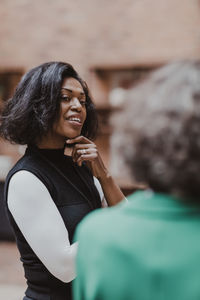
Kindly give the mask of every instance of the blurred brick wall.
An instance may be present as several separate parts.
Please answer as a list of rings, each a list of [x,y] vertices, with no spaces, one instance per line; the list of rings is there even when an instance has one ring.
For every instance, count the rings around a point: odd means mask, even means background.
[[[200,58],[200,0],[55,0],[0,0],[0,70],[18,68],[26,71],[30,68],[46,61],[59,60],[65,61],[73,64],[75,68],[88,83],[99,106],[106,98],[107,86],[101,82],[95,82],[93,73],[89,71],[94,66],[106,68],[112,67],[141,66],[162,64],[171,60],[187,58]],[[18,148],[1,142],[1,154],[8,154],[16,158],[22,153]],[[104,149],[104,157],[107,163],[109,159],[108,148],[108,137],[102,136]]]
[[[200,5],[199,0],[72,0],[43,0],[39,1],[23,0],[0,0],[0,68],[19,67],[26,69],[46,61],[59,60],[71,62],[86,80],[89,75],[88,70],[90,66],[104,64],[114,65],[145,64],[151,62],[164,62],[175,59],[200,57]]]

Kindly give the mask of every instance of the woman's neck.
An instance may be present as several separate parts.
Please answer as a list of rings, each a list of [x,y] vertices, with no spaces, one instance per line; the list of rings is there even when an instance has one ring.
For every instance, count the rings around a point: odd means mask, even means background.
[[[59,149],[64,148],[65,144],[65,140],[64,138],[62,139],[55,139],[49,136],[47,136],[43,138],[37,143],[37,147],[43,149]]]

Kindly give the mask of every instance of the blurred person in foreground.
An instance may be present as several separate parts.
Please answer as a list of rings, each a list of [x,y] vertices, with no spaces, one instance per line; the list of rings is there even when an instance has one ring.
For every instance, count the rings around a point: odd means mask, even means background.
[[[25,74],[19,84],[13,96],[7,103],[2,113],[0,130],[3,137],[11,142],[27,146],[25,154],[10,171],[5,181],[5,201],[7,213],[14,232],[24,269],[27,285],[24,300],[32,299],[37,300],[71,300],[71,282],[75,277],[75,260],[78,244],[72,242],[75,229],[80,220],[92,211],[103,206],[102,201],[106,200],[108,206],[116,204],[124,198],[123,194],[104,165],[97,148],[93,140],[96,134],[97,126],[97,115],[86,84],[70,64],[62,62],[49,62],[33,68]]]
[[[116,207],[94,212],[79,225],[76,236],[79,241],[79,249],[77,259],[77,278],[74,283],[74,300],[149,300],[200,300],[200,294],[200,168],[200,62],[184,61],[170,64],[153,73],[147,81],[127,93],[127,99],[120,117],[115,134],[119,142],[119,152],[125,159],[135,178],[147,184],[151,189],[137,192],[129,197],[129,204],[120,204]]]

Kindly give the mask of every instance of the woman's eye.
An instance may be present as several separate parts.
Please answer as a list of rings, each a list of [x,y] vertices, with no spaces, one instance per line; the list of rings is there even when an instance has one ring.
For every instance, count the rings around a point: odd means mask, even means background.
[[[86,106],[86,101],[84,100],[80,100],[80,104],[83,106]]]
[[[61,100],[66,101],[70,101],[70,97],[66,95],[62,95],[61,98]]]

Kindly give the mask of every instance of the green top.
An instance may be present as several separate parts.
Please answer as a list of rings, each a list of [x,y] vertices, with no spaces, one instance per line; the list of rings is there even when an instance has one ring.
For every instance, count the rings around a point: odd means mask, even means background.
[[[96,211],[87,216],[78,227],[76,238],[79,242],[79,249],[77,259],[77,278],[74,282],[74,292],[75,300],[141,300],[200,300],[200,205],[192,205],[181,201],[180,199],[162,194],[155,194],[149,191],[135,193],[129,197],[129,203],[122,203],[114,207]]]

